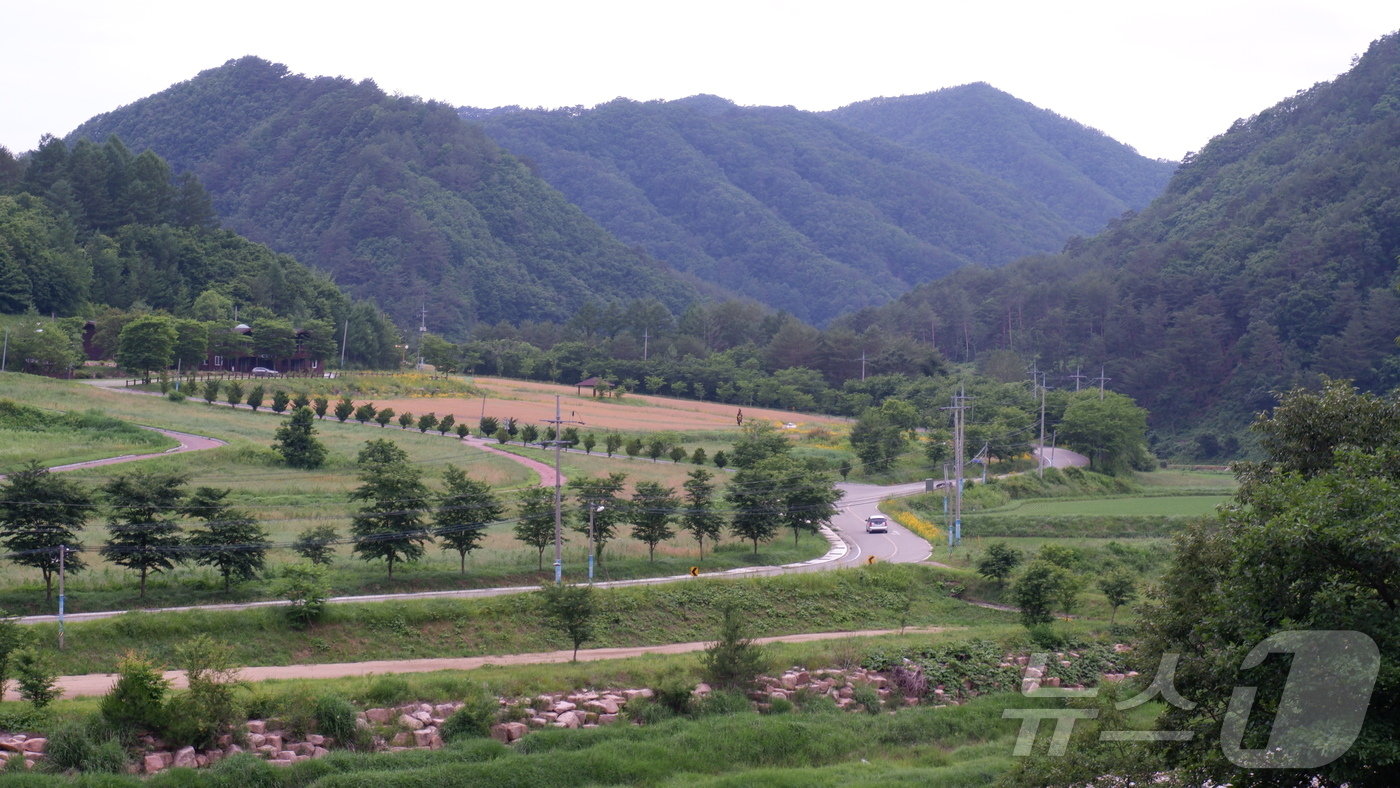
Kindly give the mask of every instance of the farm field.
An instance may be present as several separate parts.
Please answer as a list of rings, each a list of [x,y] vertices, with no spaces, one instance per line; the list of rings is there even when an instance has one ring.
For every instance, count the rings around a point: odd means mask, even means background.
[[[736,415],[741,408],[746,419],[766,419],[779,424],[795,423],[800,431],[805,427],[845,425],[847,421],[839,418],[760,408],[751,408],[719,403],[629,393],[623,397],[594,398],[586,389],[581,395],[573,386],[476,376],[470,379],[471,385],[483,392],[483,397],[471,398],[436,397],[428,404],[412,399],[387,399],[375,405],[392,407],[400,413],[405,409],[415,412],[431,409],[439,416],[451,413],[460,421],[475,425],[483,414],[500,418],[515,417],[520,421],[538,424],[555,417],[555,395],[559,396],[563,419],[585,422],[582,431],[640,433],[664,431],[694,431],[737,430]]]

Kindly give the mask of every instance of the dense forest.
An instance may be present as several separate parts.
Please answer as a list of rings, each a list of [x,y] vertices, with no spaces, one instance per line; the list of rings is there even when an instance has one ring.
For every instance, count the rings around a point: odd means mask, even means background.
[[[218,226],[207,192],[196,177],[187,173],[176,178],[167,162],[149,150],[135,155],[115,136],[100,144],[84,140],[72,145],[48,136],[34,153],[19,160],[0,147],[0,315],[33,311],[37,315],[95,319],[99,326],[98,342],[114,353],[117,333],[133,316],[155,310],[223,329],[212,336],[226,335],[236,322],[283,321],[310,330],[331,354],[348,321],[353,347],[347,355],[356,364],[378,366],[397,360],[398,334],[390,322],[369,303],[353,303],[324,275]],[[203,352],[193,352],[186,361],[202,360]]]
[[[1400,253],[1400,34],[1376,41],[1349,72],[1332,82],[1319,84],[1231,127],[1185,161],[1162,196],[1139,214],[1122,218],[1097,237],[1072,240],[1062,254],[1032,257],[1001,268],[973,267],[916,289],[891,305],[848,315],[836,324],[860,332],[873,326],[933,342],[951,361],[979,359],[992,350],[1010,351],[1059,372],[1062,386],[1079,366],[1091,377],[1103,373],[1150,410],[1158,430],[1184,438],[1177,448],[1207,456],[1220,453],[1219,433],[1240,429],[1251,414],[1272,404],[1271,392],[1327,376],[1351,378],[1374,391],[1400,385],[1400,360],[1394,340],[1400,332],[1400,300],[1396,291],[1396,266]]]
[[[924,152],[935,154],[1001,179],[1034,196],[1083,233],[1094,233],[1127,210],[1141,209],[1161,194],[1177,163],[1146,160],[1127,145],[1072,120],[1034,106],[984,83],[974,83],[914,96],[870,99],[824,113],[826,117]]]
[[[909,146],[878,128],[861,130],[856,108],[828,117],[787,107],[740,107],[715,96],[697,96],[677,101],[640,103],[622,98],[594,108],[461,110],[616,236],[685,272],[818,324],[842,312],[888,301],[914,284],[935,279],[969,263],[1000,264],[1030,253],[1056,251],[1073,234],[1097,231],[1126,208],[1144,206],[1164,186],[1172,165],[1148,160],[1103,135],[1006,96],[993,113],[968,105],[945,144],[955,155],[946,155],[926,137]],[[988,104],[980,94],[967,94],[970,103]],[[974,150],[976,139],[995,149]]]
[[[376,300],[402,326],[417,326],[422,308],[434,330],[462,337],[475,322],[537,318],[565,319],[586,298],[653,296],[675,310],[695,299],[696,289],[650,257],[622,245],[446,105],[387,95],[371,82],[294,75],[284,66],[245,56],[157,94],[88,121],[73,133],[72,139],[104,139],[114,132],[133,146],[148,147],[204,180],[225,226],[330,273],[351,294]]]

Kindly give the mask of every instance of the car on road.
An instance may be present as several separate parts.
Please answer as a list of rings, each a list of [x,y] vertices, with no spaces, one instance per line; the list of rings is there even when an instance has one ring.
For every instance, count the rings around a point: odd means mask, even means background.
[[[256,377],[276,377],[281,375],[281,373],[274,369],[265,367],[255,367],[249,372]]]
[[[867,533],[888,533],[888,519],[882,515],[875,515],[866,518],[865,524]]]

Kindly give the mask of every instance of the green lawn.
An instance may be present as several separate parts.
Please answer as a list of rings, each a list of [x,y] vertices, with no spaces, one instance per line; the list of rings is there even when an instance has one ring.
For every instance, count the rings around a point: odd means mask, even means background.
[[[1036,516],[1137,516],[1192,517],[1205,515],[1214,511],[1215,507],[1231,499],[1225,495],[1175,495],[1171,496],[1131,496],[1069,501],[1048,499],[1015,501],[1010,505],[986,512],[986,514]]]

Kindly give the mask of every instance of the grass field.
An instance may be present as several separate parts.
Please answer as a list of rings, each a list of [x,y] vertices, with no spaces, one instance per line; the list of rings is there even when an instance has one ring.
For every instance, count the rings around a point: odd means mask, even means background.
[[[94,411],[82,413],[57,413],[10,406],[9,400],[0,400],[0,474],[16,471],[33,460],[49,467],[130,454],[157,453],[178,445],[176,441],[153,431],[141,429]]]
[[[353,458],[365,441],[385,437],[403,448],[435,489],[442,468],[450,463],[491,484],[509,500],[511,491],[538,483],[538,476],[517,463],[463,444],[451,436],[326,419],[315,424],[331,455],[326,467],[312,472],[285,468],[269,448],[283,416],[191,400],[177,403],[161,398],[30,376],[0,374],[0,396],[60,410],[96,409],[115,418],[219,437],[231,443],[220,449],[142,461],[139,468],[187,473],[190,487],[205,485],[232,489],[231,503],[257,516],[276,545],[287,545],[308,526],[331,524],[346,538],[351,507],[347,494],[358,485]],[[458,555],[430,547],[422,562],[403,566],[390,583],[380,563],[368,564],[350,557],[348,546],[341,546],[330,579],[333,594],[381,593],[539,583],[537,552],[515,540],[507,523],[489,528],[483,547],[468,559],[465,575],[458,572]],[[90,570],[68,576],[69,611],[118,609],[133,606],[164,606],[265,599],[272,593],[272,582],[248,582],[226,593],[213,570],[189,565],[152,577],[145,600],[139,600],[129,572],[105,563],[94,554],[87,556]],[[825,540],[807,535],[795,545],[784,534],[754,555],[747,546],[733,541],[697,560],[698,546],[684,534],[659,546],[655,562],[646,560],[646,545],[627,536],[631,528],[623,525],[620,538],[610,544],[598,576],[612,579],[681,574],[697,563],[706,571],[807,560],[827,551]],[[626,472],[633,481],[656,480],[678,488],[694,465],[604,456],[566,454],[565,476]],[[0,581],[0,608],[22,613],[52,612],[54,603],[44,601],[38,570],[8,566]],[[565,556],[566,570],[575,578],[586,564],[585,539],[569,528]],[[138,466],[118,465],[72,472],[72,478],[97,486]],[[106,536],[99,511],[83,536],[83,544],[95,548]],[[268,556],[273,565],[297,558],[289,549],[274,549]],[[553,454],[512,445],[505,448],[526,456],[550,459]],[[721,485],[727,474],[715,474]]]
[[[62,675],[112,671],[123,652],[136,648],[168,664],[176,646],[199,633],[208,632],[233,644],[237,665],[267,665],[523,653],[561,649],[568,643],[543,621],[536,594],[513,594],[475,599],[404,600],[390,604],[346,604],[329,606],[325,619],[307,631],[293,630],[277,608],[149,614],[133,613],[113,618],[67,624],[67,650],[50,654]],[[1009,625],[1015,620],[1011,614],[969,605],[949,597],[932,567],[880,565],[868,568],[746,579],[702,579],[682,583],[597,590],[596,632],[589,647],[643,645],[712,639],[722,607],[733,606],[742,613],[748,633],[753,636],[871,628],[899,628],[901,616],[908,626]],[[47,624],[30,627],[39,643],[56,642],[56,626]],[[912,598],[908,591],[911,580],[917,584]]]
[[[1114,497],[1085,500],[1030,500],[1014,501],[1009,505],[986,511],[986,514],[1037,516],[1127,516],[1195,517],[1211,513],[1218,505],[1228,501],[1230,497],[1223,495],[1175,495],[1171,496],[1132,496]]]

